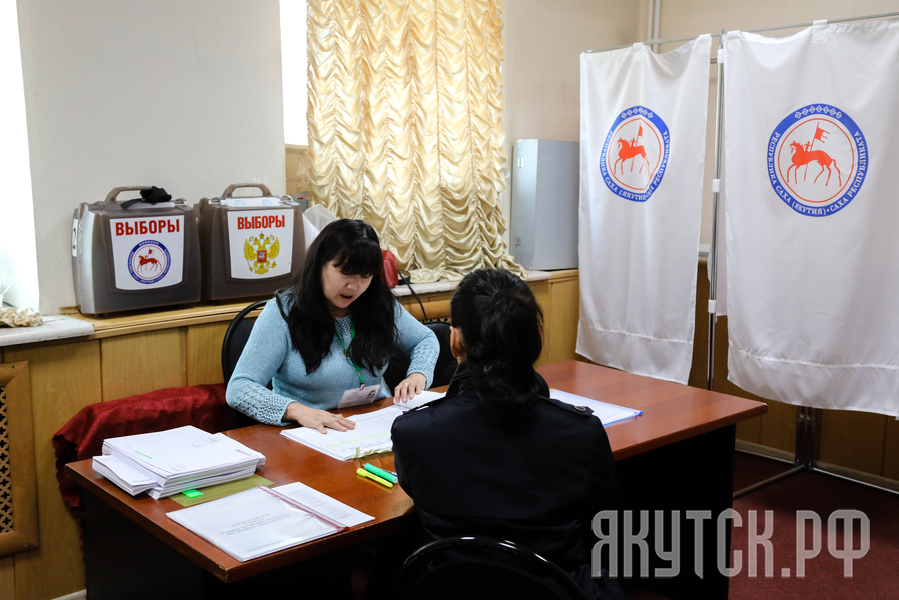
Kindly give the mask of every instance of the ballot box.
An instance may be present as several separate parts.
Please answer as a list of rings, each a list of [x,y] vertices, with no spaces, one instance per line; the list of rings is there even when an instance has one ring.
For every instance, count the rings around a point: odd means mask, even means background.
[[[132,204],[118,199],[122,192],[133,192],[136,197],[141,190],[150,190],[149,186],[115,187],[102,202],[81,203],[74,213],[72,241],[72,265],[76,302],[81,313],[101,315],[112,312],[189,303],[200,301],[200,252],[196,216],[183,198],[150,204],[140,199]]]
[[[218,301],[268,295],[291,285],[301,269],[305,255],[304,228],[300,204],[288,196],[275,198],[266,186],[259,184],[235,184],[228,187],[220,198],[203,198],[195,207],[199,230],[202,271],[202,297],[204,301]],[[233,196],[234,192],[241,188],[257,188],[262,196]]]

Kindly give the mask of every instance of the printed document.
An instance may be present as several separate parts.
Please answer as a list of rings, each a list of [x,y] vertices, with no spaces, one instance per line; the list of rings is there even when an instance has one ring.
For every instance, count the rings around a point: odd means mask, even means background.
[[[266,490],[262,488],[255,488],[203,504],[167,513],[170,518],[223,550],[238,560],[245,561],[336,533],[348,527],[375,519],[298,482]],[[306,507],[321,515],[317,516]]]
[[[315,429],[303,427],[281,431],[282,435],[340,460],[347,460],[373,454],[392,451],[392,443],[390,433],[393,422],[403,411],[396,407],[389,407],[374,412],[348,417],[357,424],[355,429],[344,432],[328,429],[325,435]]]

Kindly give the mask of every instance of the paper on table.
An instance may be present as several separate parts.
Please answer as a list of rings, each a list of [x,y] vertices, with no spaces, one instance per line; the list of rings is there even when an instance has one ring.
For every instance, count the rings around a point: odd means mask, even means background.
[[[333,534],[342,529],[370,521],[374,518],[299,482],[295,482],[266,490],[259,487],[193,507],[167,513],[168,517],[212,543],[240,561],[244,561]],[[336,522],[336,526],[291,503],[296,502]]]
[[[430,402],[444,397],[446,392],[436,392],[425,390],[408,402],[399,402],[394,398],[394,405],[401,410],[406,411],[422,406]]]
[[[238,560],[244,561],[335,533],[338,529],[321,519],[258,488],[254,488],[237,494],[185,509],[167,513],[170,518],[217,546]]]
[[[329,496],[299,482],[277,486],[271,489],[300,503],[348,527],[352,527],[375,519],[363,513]]]
[[[94,456],[92,465],[93,469],[126,491],[133,496],[157,486],[156,480],[146,476],[115,457],[110,455]]]
[[[372,412],[348,418],[356,423],[355,429],[344,432],[329,429],[325,435],[312,428],[302,427],[281,431],[282,435],[340,460],[346,460],[372,454],[391,451],[392,447],[390,432],[394,419],[403,412],[394,406]]]
[[[185,426],[165,431],[106,439],[103,447],[116,450],[158,476],[156,480],[162,483],[162,479],[200,472],[216,467],[244,464],[252,464],[265,459],[262,455],[223,435],[211,434],[191,426]]]
[[[265,458],[262,454],[220,433],[210,434],[191,425],[163,431],[104,439],[102,454],[114,456],[144,477],[155,479],[156,485],[149,490],[150,497],[159,498],[190,489],[250,477],[257,467],[264,464]]]
[[[585,406],[593,410],[594,415],[600,419],[604,426],[606,426],[641,415],[643,411],[636,410],[591,399],[555,389],[550,389],[550,398],[576,406]]]

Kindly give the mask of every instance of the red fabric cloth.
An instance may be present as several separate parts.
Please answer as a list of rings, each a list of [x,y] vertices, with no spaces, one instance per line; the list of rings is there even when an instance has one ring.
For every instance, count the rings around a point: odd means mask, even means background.
[[[55,434],[52,441],[56,457],[57,478],[63,501],[76,509],[79,505],[79,487],[65,473],[64,468],[67,463],[87,459],[102,453],[103,440],[107,438],[159,431],[188,425],[192,425],[210,433],[222,431],[230,428],[230,414],[225,399],[225,384],[217,384],[163,389],[118,400],[93,404],[85,407]]]

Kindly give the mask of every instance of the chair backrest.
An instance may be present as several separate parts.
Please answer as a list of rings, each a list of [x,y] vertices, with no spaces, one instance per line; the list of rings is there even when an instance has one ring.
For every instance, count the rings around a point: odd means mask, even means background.
[[[404,600],[431,600],[456,599],[475,600],[501,598],[527,598],[531,600],[587,600],[583,590],[559,567],[527,549],[510,542],[475,536],[447,538],[430,543],[420,548],[407,559],[398,578],[399,597]]]
[[[422,323],[434,332],[439,343],[440,349],[434,372],[432,387],[437,387],[447,385],[454,374],[457,366],[457,362],[450,347],[450,324],[444,321],[435,320]],[[392,391],[405,377],[410,364],[410,358],[398,349],[394,348],[390,355],[388,366],[383,375],[385,382]]]
[[[265,305],[268,300],[262,300],[253,303],[243,309],[234,317],[225,334],[222,347],[222,368],[225,384],[229,381],[245,346],[255,323],[255,320],[246,319],[247,315]],[[255,420],[234,409],[229,407],[231,415],[232,428],[258,424]]]

